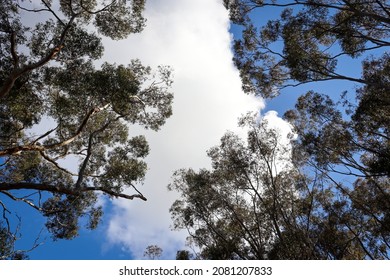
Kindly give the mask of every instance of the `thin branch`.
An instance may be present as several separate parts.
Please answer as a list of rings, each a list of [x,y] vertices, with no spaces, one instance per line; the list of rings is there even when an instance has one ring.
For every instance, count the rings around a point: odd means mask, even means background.
[[[139,195],[143,196],[141,192],[136,188],[134,184],[130,184],[133,188]]]
[[[77,176],[77,174],[75,174],[66,169],[62,167],[54,160],[47,155],[46,155],[44,151],[39,151],[40,155],[47,161],[53,165],[58,169],[72,176]]]
[[[382,0],[375,0],[375,1],[382,9],[387,15],[389,18],[390,16],[390,11],[388,7],[385,7],[381,1]]]
[[[42,135],[40,136],[30,143],[30,145],[34,145],[40,140],[44,138],[49,135],[56,130],[59,126],[57,126],[57,127],[48,131]]]
[[[0,164],[0,168],[6,165],[10,162],[11,158],[9,157],[3,162],[5,163]]]
[[[46,6],[48,11],[50,11],[63,26],[65,26],[65,24],[58,16],[51,8],[49,4],[44,0],[41,0],[42,3]]]
[[[20,9],[24,11],[31,12],[37,12],[35,13],[42,12],[50,12],[50,10],[44,8],[40,9],[30,9],[23,7],[18,4],[15,5]]]
[[[81,0],[80,3],[81,8],[86,12],[90,14],[96,15],[97,14],[103,12],[107,10],[113,5],[117,2],[114,0],[109,4],[99,10],[93,11],[88,10],[83,4],[83,1]]]
[[[37,183],[22,182],[18,183],[0,183],[0,191],[2,192],[12,190],[18,190],[25,189],[30,190],[47,191],[47,192],[71,195],[77,195],[81,193],[88,192],[102,192],[111,195],[111,196],[123,198],[131,200],[135,198],[139,198],[145,201],[148,200],[141,194],[129,195],[122,193],[114,191],[110,189],[95,187],[88,187],[77,189],[72,188],[60,185],[53,185],[42,183]]]
[[[358,10],[356,9],[353,4],[352,4],[347,1],[342,1],[347,5],[337,5],[327,4],[324,2],[314,1],[316,2],[308,1],[296,1],[292,3],[279,4],[275,3],[266,3],[258,4],[254,3],[254,4],[248,11],[248,12],[254,9],[268,6],[277,7],[287,7],[303,5],[304,6],[323,7],[325,8],[338,10],[340,11],[351,12],[359,16],[363,16],[365,17],[372,18],[380,22],[386,23],[390,24],[390,18],[386,17],[374,13],[366,12],[368,11]]]
[[[3,190],[0,190],[0,193],[2,193],[9,197],[10,198],[15,201],[21,201],[27,204],[33,208],[39,211],[43,211],[41,210],[43,209],[37,206],[29,200],[24,198],[20,198],[13,195],[7,191]]]
[[[115,197],[118,198],[118,197],[123,198],[130,200],[133,200],[134,198],[138,198],[142,200],[147,201],[147,198],[141,194],[128,195],[123,193],[116,192],[109,189],[94,187],[89,187],[85,188],[85,191],[97,191],[102,192]],[[83,191],[84,193],[84,190]]]
[[[14,85],[17,79],[23,75],[32,71],[44,65],[54,58],[60,51],[63,47],[64,42],[65,38],[75,19],[77,15],[74,15],[65,26],[60,36],[58,44],[48,52],[46,56],[42,57],[39,61],[32,63],[27,64],[20,68],[15,68],[4,81],[2,86],[0,90],[0,98],[4,98],[10,92]]]
[[[10,213],[9,214],[11,213],[6,207],[2,201],[0,199],[0,205],[2,206],[3,210],[3,215],[2,213],[3,218],[6,222],[7,224],[7,228],[10,233],[10,225],[8,217],[7,218],[6,213]]]
[[[46,132],[46,133],[34,141],[29,145],[18,146],[5,149],[0,151],[0,157],[8,156],[13,155],[17,155],[24,151],[43,151],[62,147],[68,145],[80,136],[88,121],[93,115],[107,108],[110,105],[108,104],[104,106],[99,108],[94,108],[89,111],[82,122],[77,130],[74,135],[65,140],[53,144],[43,145],[33,144],[38,140],[48,135],[51,131]]]

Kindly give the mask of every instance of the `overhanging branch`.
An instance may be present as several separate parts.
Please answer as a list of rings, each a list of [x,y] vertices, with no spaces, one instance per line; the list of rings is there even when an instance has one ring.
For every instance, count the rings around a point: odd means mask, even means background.
[[[37,141],[47,136],[55,130],[56,128],[48,131],[41,136],[34,140],[31,144],[13,147],[2,150],[0,150],[0,157],[10,156],[19,154],[24,151],[34,151],[43,152],[47,150],[59,148],[68,145],[80,136],[88,121],[93,115],[107,108],[111,104],[107,104],[101,107],[91,109],[84,118],[82,122],[76,132],[70,137],[62,141],[52,144],[45,145],[41,145],[37,144]]]
[[[124,198],[130,200],[137,198],[141,199],[145,201],[147,200],[143,195],[139,193],[140,194],[129,195],[109,189],[94,187],[88,187],[76,189],[59,185],[54,185],[42,183],[37,183],[22,182],[18,183],[0,183],[0,192],[15,190],[21,190],[23,189],[28,190],[32,190],[43,191],[67,195],[79,195],[80,193],[93,192],[101,192],[110,195],[110,196]]]

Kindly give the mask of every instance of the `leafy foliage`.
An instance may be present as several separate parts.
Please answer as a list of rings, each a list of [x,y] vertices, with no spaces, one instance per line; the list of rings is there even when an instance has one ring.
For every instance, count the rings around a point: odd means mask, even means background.
[[[163,251],[161,248],[156,245],[148,245],[144,253],[144,257],[147,257],[152,260],[160,258]]]
[[[389,229],[388,225],[390,185],[388,163],[390,158],[387,152],[389,143],[388,132],[389,115],[386,110],[381,112],[380,108],[384,105],[383,100],[378,101],[378,110],[370,110],[364,109],[370,103],[363,103],[347,106],[348,110],[352,107],[356,107],[349,120],[342,119],[342,113],[328,97],[314,92],[310,92],[300,98],[294,111],[287,112],[287,116],[294,125],[300,136],[295,144],[296,160],[300,161],[326,178],[327,184],[333,185],[333,192],[341,197],[339,202],[343,207],[336,212],[338,217],[359,240],[367,256],[373,259],[389,257]],[[369,107],[375,106],[375,101],[371,100]],[[376,118],[380,121],[372,121]]]
[[[242,37],[235,42],[235,63],[240,70],[244,92],[275,98],[286,87],[321,81],[342,80],[356,83],[356,103],[346,99],[346,91],[338,102],[325,94],[310,91],[299,98],[295,110],[286,111],[285,117],[293,126],[298,137],[291,147],[291,158],[280,172],[274,172],[276,149],[279,138],[261,124],[251,127],[246,145],[236,136],[229,133],[222,138],[220,146],[210,150],[212,170],[181,170],[176,173],[171,188],[180,192],[183,197],[172,205],[171,212],[176,230],[186,228],[190,234],[189,239],[199,250],[198,258],[219,259],[388,259],[390,253],[388,228],[389,192],[389,113],[389,56],[377,50],[389,46],[389,4],[385,1],[305,1],[227,0],[224,5],[229,9],[232,21],[243,26]],[[343,67],[338,64],[347,59],[352,60],[361,59],[363,74],[359,77],[342,72]],[[280,17],[271,19],[262,26],[257,19],[269,9],[281,9]]]
[[[2,221],[0,221],[0,260],[23,260],[28,259],[27,251],[28,252],[32,250],[39,245],[36,241],[34,245],[31,249],[27,250],[16,250],[15,248],[15,244],[17,240],[19,237],[19,233],[17,232],[20,228],[17,228],[16,232],[12,232],[10,228],[10,224],[9,223],[5,223]]]
[[[379,259],[388,258],[388,230],[387,226],[388,208],[388,181],[382,179],[382,184],[375,186],[379,181],[371,179],[357,180],[353,190],[334,180],[319,168],[316,172],[302,173],[307,167],[307,161],[298,157],[290,144],[282,142],[277,130],[271,128],[265,123],[245,122],[250,125],[247,141],[243,142],[238,136],[228,132],[221,140],[220,145],[209,150],[208,154],[212,161],[212,170],[202,169],[197,172],[191,169],[176,171],[170,189],[178,191],[181,196],[170,209],[175,229],[186,229],[189,233],[189,242],[200,251],[195,258],[206,259],[360,259],[371,258]]]
[[[355,100],[348,98],[349,92],[344,90],[339,99],[331,92],[320,93],[312,90],[300,96],[294,109],[286,112],[285,117],[293,126],[298,137],[293,146],[293,162],[309,181],[310,199],[310,213],[317,211],[318,217],[311,221],[317,220],[318,228],[311,234],[321,240],[321,258],[355,258],[388,259],[390,250],[387,221],[389,206],[389,120],[389,90],[389,56],[385,48],[389,46],[389,1],[332,1],[278,1],[256,0],[233,0],[224,2],[234,22],[243,26],[242,38],[235,42],[235,62],[240,70],[244,91],[272,98],[282,93],[284,88],[315,82],[338,80],[353,83]],[[262,24],[255,18],[268,10],[280,10],[280,16]],[[361,65],[361,74],[354,75],[348,66],[355,65]],[[302,234],[294,231],[289,237],[295,245]],[[322,206],[316,210],[316,199]],[[277,253],[276,258],[284,256]]]
[[[106,36],[115,40],[125,38],[131,33],[140,32],[146,23],[142,15],[144,0],[120,1],[53,1],[43,0],[39,2],[1,0],[0,25],[0,197],[26,203],[47,218],[46,226],[54,238],[72,239],[78,234],[80,218],[84,217],[88,228],[94,229],[100,220],[103,210],[95,204],[100,194],[107,195],[111,198],[146,199],[134,186],[143,180],[147,167],[143,159],[149,152],[149,146],[144,136],[130,137],[129,131],[130,125],[137,125],[157,131],[172,113],[171,106],[173,96],[169,91],[171,84],[171,68],[162,66],[155,70],[141,64],[140,60],[132,60],[126,66],[104,62],[99,67],[97,61],[101,58],[104,50],[101,36]],[[5,203],[0,203],[4,213],[3,218],[8,222],[11,211]],[[31,15],[35,17],[35,21],[23,18]],[[72,162],[73,167],[67,166],[63,162]],[[135,193],[128,194],[129,189]]]
[[[179,260],[191,260],[193,258],[193,254],[191,253],[187,250],[179,250],[178,252],[177,250],[176,258],[174,259]]]
[[[322,0],[296,1],[240,0],[224,0],[225,5],[230,11],[232,21],[244,27],[242,38],[235,42],[235,62],[240,71],[245,91],[268,97],[279,95],[279,90],[288,86],[294,86],[315,81],[343,80],[361,83],[369,86],[375,85],[373,81],[364,77],[356,77],[342,71],[345,67],[345,61],[360,58],[364,54],[373,50],[389,47],[389,13],[390,7],[387,1],[364,1],[360,0],[346,1]],[[268,11],[276,12],[276,8],[281,10],[279,18],[269,20],[263,25],[259,25],[255,19]]]

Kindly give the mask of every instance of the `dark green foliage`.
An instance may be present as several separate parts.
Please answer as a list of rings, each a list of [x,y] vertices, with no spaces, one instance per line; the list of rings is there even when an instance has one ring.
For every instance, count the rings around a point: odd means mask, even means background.
[[[187,250],[180,250],[178,251],[177,251],[175,260],[189,260],[193,258],[193,255]]]
[[[140,32],[146,23],[142,15],[144,7],[144,0],[120,1],[41,1],[33,5],[28,1],[18,1],[0,0],[0,205],[4,214],[2,219],[12,226],[12,215],[17,212],[7,208],[4,198],[27,204],[47,218],[46,226],[54,239],[62,238],[69,239],[76,237],[83,222],[87,228],[95,229],[101,219],[102,209],[96,204],[101,194],[111,198],[146,199],[135,186],[144,179],[147,167],[143,159],[149,154],[149,146],[144,136],[129,137],[130,125],[137,125],[157,131],[173,113],[171,107],[173,96],[169,91],[171,84],[171,68],[162,66],[154,70],[135,59],[122,66],[106,62],[97,67],[96,60],[101,59],[104,51],[101,34],[115,40],[127,37],[131,33]],[[28,22],[23,18],[27,16],[35,16],[35,21]],[[124,191],[133,190],[133,194]]]
[[[336,210],[330,208],[334,213],[336,221],[348,229],[359,242],[367,258],[389,258],[389,241],[388,224],[390,189],[388,161],[390,161],[388,150],[389,142],[388,132],[390,119],[388,109],[383,109],[386,105],[386,100],[366,100],[355,105],[346,103],[347,109],[353,108],[351,117],[347,120],[342,118],[342,113],[336,104],[327,97],[318,93],[310,92],[298,99],[296,110],[287,112],[286,116],[294,125],[297,132],[300,136],[295,144],[295,159],[321,175],[326,179],[325,184],[333,186],[331,191],[339,197],[338,202],[345,206]],[[367,96],[376,98],[367,91]],[[378,109],[369,108],[376,105]],[[358,91],[364,92],[364,88]]]
[[[144,253],[144,257],[148,257],[151,260],[159,259],[161,256],[163,251],[159,246],[155,245],[148,245]]]
[[[233,0],[224,2],[234,22],[244,27],[242,37],[235,44],[235,62],[240,71],[245,91],[268,97],[275,97],[283,92],[284,88],[314,82],[324,86],[321,93],[311,90],[299,97],[295,109],[286,112],[285,117],[293,126],[298,137],[293,146],[293,162],[306,179],[307,198],[303,206],[307,214],[307,222],[313,223],[309,237],[296,229],[284,232],[286,244],[278,244],[269,254],[274,258],[283,258],[291,253],[299,251],[309,258],[388,259],[390,252],[388,226],[390,185],[389,181],[390,163],[389,140],[390,108],[389,96],[390,88],[389,54],[385,51],[389,44],[390,7],[388,1],[336,1],[328,0],[293,1]],[[329,79],[354,83],[345,83],[340,99],[334,92],[326,92]],[[262,24],[255,20],[268,10],[280,11],[280,16]],[[299,245],[299,240],[307,240],[296,248],[287,244]],[[361,66],[360,74],[350,70]],[[350,97],[351,91],[355,91],[354,98]],[[313,235],[317,238],[313,244]],[[313,210],[318,213],[313,217]]]
[[[245,27],[241,38],[235,42],[235,62],[240,70],[244,90],[266,97],[272,97],[278,94],[280,89],[314,81],[345,80],[372,85],[376,84],[366,77],[359,77],[351,75],[345,70],[348,66],[344,65],[345,61],[360,58],[367,52],[389,46],[389,13],[390,7],[387,1],[365,1],[357,0],[352,1],[314,0],[306,1],[230,0],[225,0],[225,5],[230,11],[232,21]],[[280,11],[280,17],[270,20],[263,25],[257,25],[257,19],[269,11]]]
[[[186,229],[189,234],[188,240],[192,246],[199,249],[197,259],[385,259],[389,257],[389,232],[388,224],[389,198],[388,179],[367,178],[357,180],[353,189],[336,181],[322,168],[315,169],[308,173],[303,173],[307,168],[309,160],[300,158],[296,146],[294,152],[289,143],[283,143],[277,132],[263,123],[257,124],[253,122],[250,127],[246,144],[238,136],[228,133],[222,138],[219,146],[211,149],[208,153],[212,161],[212,170],[203,169],[196,172],[192,169],[176,171],[170,188],[179,192],[181,196],[170,209],[175,229]],[[321,163],[323,167],[329,159],[325,150]],[[337,161],[337,157],[332,157],[331,161]]]
[[[14,242],[12,234],[8,231],[6,227],[4,227],[3,223],[0,223],[0,244],[2,244],[0,247],[0,254],[1,258],[0,259],[9,258],[9,257],[12,253],[13,246]]]
[[[242,122],[250,125],[247,143],[243,142],[239,137],[231,133],[227,133],[221,140],[221,144],[209,150],[208,154],[212,161],[212,167],[211,171],[203,169],[196,173],[193,169],[176,171],[170,189],[178,191],[182,197],[174,203],[170,210],[176,229],[187,229],[190,235],[188,240],[201,250],[196,258],[207,259],[268,259],[273,245],[282,235],[288,223],[295,223],[293,213],[294,201],[300,198],[294,195],[295,180],[299,175],[292,168],[285,165],[289,157],[288,147],[280,144],[277,131],[270,128],[264,122],[258,126],[255,121],[248,117]]]
[[[18,233],[13,233],[10,229],[9,224],[2,221],[0,221],[0,260],[23,260],[28,259],[27,253],[28,252],[19,250],[15,250],[15,243],[18,238]]]

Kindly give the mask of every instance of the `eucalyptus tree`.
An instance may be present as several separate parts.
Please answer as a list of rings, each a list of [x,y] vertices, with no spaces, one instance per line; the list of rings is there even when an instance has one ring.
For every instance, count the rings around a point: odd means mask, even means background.
[[[151,260],[159,259],[161,256],[163,252],[163,251],[159,246],[155,245],[151,245],[147,246],[144,252],[144,257],[146,257]]]
[[[225,2],[233,21],[243,27],[242,37],[235,42],[235,62],[240,70],[244,90],[249,93],[261,95],[267,98],[282,97],[287,87],[309,87],[316,82],[317,91],[310,90],[299,97],[294,109],[286,112],[285,117],[294,127],[298,137],[294,144],[293,160],[300,166],[302,172],[321,177],[322,187],[331,192],[334,198],[331,203],[326,203],[325,210],[333,212],[333,221],[337,221],[337,227],[349,232],[352,240],[356,240],[363,253],[356,254],[355,258],[389,258],[390,242],[390,230],[388,221],[390,206],[389,164],[390,160],[389,144],[390,102],[390,63],[388,51],[389,43],[390,5],[386,0],[299,1],[233,0]],[[262,23],[261,18],[268,9],[281,12],[272,19]],[[335,80],[339,81],[337,90],[327,86],[329,82]]]
[[[219,145],[209,150],[208,155],[211,159],[212,165],[211,169],[202,169],[198,171],[187,169],[178,170],[175,174],[169,188],[179,192],[180,197],[170,208],[175,230],[185,229],[189,233],[188,241],[194,248],[198,248],[196,259],[346,259],[365,258],[365,253],[357,238],[342,224],[348,218],[345,214],[342,221],[340,214],[345,207],[334,195],[331,188],[324,187],[324,178],[319,174],[311,176],[304,174],[291,157],[292,152],[290,143],[282,139],[280,133],[265,122],[257,123],[251,118],[245,118],[242,124],[249,125],[248,140],[244,141],[238,136],[229,132],[223,136]]]
[[[324,134],[325,130],[319,129],[329,119],[339,124],[327,125],[327,131],[335,136],[344,135],[343,130],[355,130],[349,134],[355,143],[341,144],[346,142],[340,141],[339,149],[363,150],[368,153],[362,163],[370,166],[370,172],[389,177],[389,153],[388,149],[389,131],[389,110],[390,106],[389,95],[390,88],[389,75],[390,58],[387,49],[390,45],[390,4],[384,0],[306,1],[226,0],[225,5],[230,11],[232,21],[243,26],[242,38],[237,39],[235,43],[235,62],[240,70],[244,90],[249,93],[259,94],[266,98],[275,97],[288,87],[316,82],[317,88],[323,86],[323,93],[312,90],[303,95],[297,102],[297,110],[308,115],[295,125],[302,133],[305,125]],[[338,83],[339,92],[326,92],[327,83],[332,80],[346,81],[344,89],[342,83]],[[262,24],[261,17],[269,9],[273,9],[275,17]],[[323,137],[318,149],[326,151],[326,147],[321,147],[329,137]],[[353,88],[355,100],[346,97]],[[362,171],[367,169],[354,164],[354,168]],[[290,112],[286,116],[292,120],[294,113]],[[351,71],[357,67],[361,67],[360,71]],[[280,9],[280,17],[275,11]],[[304,141],[309,145],[309,137]],[[336,142],[327,144],[336,146]]]
[[[315,81],[317,89],[323,84],[323,94],[310,90],[298,99],[295,109],[286,112],[285,117],[293,126],[297,139],[292,142],[291,166],[278,173],[272,173],[273,169],[257,167],[271,165],[266,155],[268,151],[274,151],[272,142],[280,139],[267,132],[258,133],[259,137],[248,137],[247,143],[229,133],[221,141],[220,146],[209,151],[213,166],[211,170],[181,170],[176,173],[171,188],[179,191],[183,196],[170,208],[176,229],[188,229],[190,241],[199,248],[198,258],[219,259],[388,259],[390,255],[389,219],[390,215],[389,142],[390,104],[389,100],[390,80],[388,47],[390,7],[387,0],[309,1],[225,0],[225,5],[230,11],[231,20],[242,27],[242,36],[234,44],[234,61],[240,72],[245,92],[269,98],[282,98],[287,87],[310,87]],[[327,82],[339,80],[340,96],[328,91]],[[355,100],[346,98],[353,88]],[[258,142],[257,157],[251,147]],[[257,191],[259,195],[247,195],[247,190]],[[261,17],[276,16],[265,22]],[[354,68],[361,67],[361,71],[350,71]]]
[[[340,1],[328,0],[296,0],[292,1],[264,0],[224,0],[225,6],[229,9],[232,22],[243,26],[242,37],[235,41],[235,62],[240,70],[245,90],[267,97],[275,96],[285,87],[320,81],[339,80],[349,81],[364,85],[374,85],[373,81],[363,76],[348,74],[348,59],[357,59],[362,60],[375,50],[378,57],[387,60],[386,54],[382,57],[380,52],[385,52],[389,44],[390,7],[387,0],[344,0]],[[261,19],[267,14],[275,14],[275,18],[265,21]],[[366,63],[362,63],[363,70],[370,66]]]
[[[146,22],[143,16],[144,0],[118,1],[73,0],[65,1],[22,1],[0,0],[0,204],[3,229],[15,240],[16,236],[13,232],[11,214],[18,214],[10,207],[17,202],[27,205],[47,218],[46,226],[54,239],[60,238],[71,239],[78,235],[80,217],[87,221],[87,228],[96,228],[103,211],[96,203],[99,195],[106,195],[110,198],[139,199],[146,200],[145,196],[136,188],[136,184],[143,180],[147,167],[143,159],[149,153],[149,147],[144,135],[130,137],[129,130],[132,124],[157,131],[170,115],[173,96],[170,92],[171,81],[171,68],[162,66],[154,70],[137,60],[128,61],[126,66],[100,61],[104,51],[102,36],[117,40],[122,39],[133,33],[141,32]]]
[[[328,96],[314,92],[309,92],[299,98],[295,110],[291,110],[286,113],[286,119],[293,123],[296,131],[300,136],[295,144],[295,160],[306,166],[306,170],[320,174],[324,179],[323,186],[331,187],[333,195],[337,197],[337,211],[331,207],[343,227],[347,228],[359,242],[366,258],[377,259],[388,259],[390,255],[390,228],[389,219],[390,211],[389,148],[389,124],[390,119],[388,97],[389,92],[383,88],[379,88],[371,93],[369,87],[365,87],[360,91],[365,95],[358,105],[352,104],[345,99],[344,112],[342,110],[341,105],[331,100]],[[386,75],[380,78],[386,79]]]

